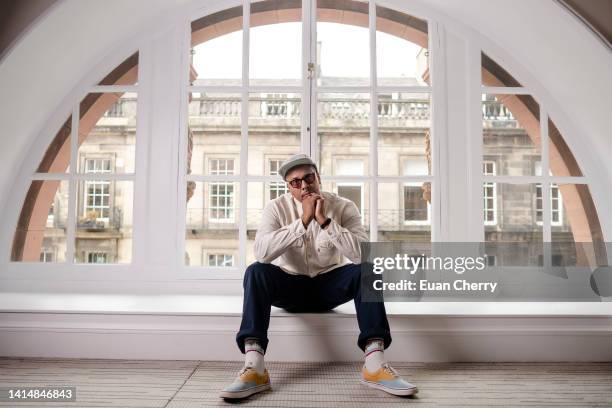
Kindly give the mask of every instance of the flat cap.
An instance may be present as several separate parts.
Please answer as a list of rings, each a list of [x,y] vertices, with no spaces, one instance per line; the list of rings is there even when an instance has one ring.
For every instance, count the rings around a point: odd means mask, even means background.
[[[297,166],[304,165],[311,165],[315,167],[318,171],[317,167],[313,160],[306,154],[297,154],[290,157],[283,162],[280,167],[278,171],[282,178],[285,180],[286,174],[293,168]]]

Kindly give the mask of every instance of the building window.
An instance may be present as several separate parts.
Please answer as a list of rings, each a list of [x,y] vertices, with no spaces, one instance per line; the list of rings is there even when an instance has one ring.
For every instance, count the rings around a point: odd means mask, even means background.
[[[208,266],[223,267],[232,267],[234,264],[234,256],[230,254],[217,253],[213,254],[208,254]]]
[[[222,158],[215,158],[209,160],[209,167],[211,175],[234,175],[234,159]]]
[[[552,183],[550,187],[551,218],[551,225],[556,226],[562,226],[562,206],[561,197],[558,184]],[[543,199],[542,184],[536,184],[536,221],[538,224],[542,224],[543,214]]]
[[[407,182],[404,186],[404,193],[403,197],[404,201],[404,221],[407,223],[428,223],[429,219],[429,213],[427,201],[423,197],[423,192],[421,184],[411,185]]]
[[[49,208],[46,225],[47,227],[52,228],[54,227],[55,211],[55,204],[56,203],[52,202]]]
[[[109,263],[108,254],[107,252],[100,251],[97,251],[93,252],[88,252],[87,257],[87,263]]]
[[[275,199],[284,194],[288,192],[288,188],[285,182],[274,181],[269,183],[269,200]],[[284,160],[278,159],[269,159],[269,172],[271,176],[279,175],[278,171],[283,161]]]
[[[362,222],[364,222],[364,210],[363,206],[364,198],[364,185],[360,182],[337,182],[337,194],[340,196],[348,199],[355,203],[362,217]],[[342,176],[363,176],[365,175],[363,159],[351,159],[336,159],[335,168],[335,175]]]
[[[210,221],[232,221],[234,218],[234,184],[225,182],[210,182]],[[209,159],[209,169],[211,175],[230,175],[234,174],[234,159],[221,158]]]
[[[84,213],[87,218],[91,218],[102,219],[108,221],[110,216],[110,181],[96,180],[94,181],[85,181],[85,190]],[[90,174],[111,173],[111,159],[97,158],[85,159],[85,172]],[[95,217],[90,217],[87,215],[95,213]]]
[[[562,197],[561,197],[558,184],[552,183],[550,186],[551,219],[551,226],[562,226]],[[543,204],[542,197],[543,199],[542,184],[536,184],[536,195],[535,199],[536,213],[536,222],[539,226],[542,224],[543,214]],[[535,175],[542,175],[541,161],[535,161]],[[549,175],[552,176],[552,174],[549,169]]]
[[[53,250],[49,248],[43,248],[43,249],[40,254],[40,262],[53,262],[55,261],[54,254]]]
[[[496,183],[492,182],[485,182],[483,188],[483,195],[484,201],[483,205],[484,211],[484,225],[495,225],[497,222],[497,192]],[[483,174],[486,176],[491,176],[496,174],[496,163],[493,161],[483,161]]]
[[[497,264],[497,256],[495,255],[486,255],[486,265],[492,267],[496,266]]]
[[[407,182],[403,184],[403,218],[404,224],[426,225],[430,224],[431,217],[430,210],[431,207],[429,203],[424,197],[423,183],[419,182]],[[412,175],[427,175],[429,171],[426,157],[420,156],[408,156],[403,158],[403,171],[405,176]]]

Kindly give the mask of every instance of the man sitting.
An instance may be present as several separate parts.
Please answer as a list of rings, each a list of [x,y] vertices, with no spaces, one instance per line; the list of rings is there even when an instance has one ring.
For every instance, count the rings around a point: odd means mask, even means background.
[[[299,154],[287,159],[278,170],[291,191],[268,203],[263,212],[262,220],[255,239],[254,250],[257,261],[248,267],[244,276],[244,296],[242,322],[236,337],[237,345],[246,358],[245,365],[234,382],[223,390],[220,396],[228,399],[243,398],[271,388],[268,371],[264,368],[264,357],[268,344],[267,334],[272,304],[291,312],[319,312],[328,311],[353,299],[360,331],[357,344],[364,353],[365,363],[362,369],[362,383],[395,395],[411,395],[417,392],[417,388],[405,380],[385,361],[383,351],[392,343],[384,302],[362,302],[361,293],[361,255],[360,242],[367,241],[368,237],[362,225],[359,211],[353,202],[332,193],[321,191],[321,180],[316,165],[307,155]]]

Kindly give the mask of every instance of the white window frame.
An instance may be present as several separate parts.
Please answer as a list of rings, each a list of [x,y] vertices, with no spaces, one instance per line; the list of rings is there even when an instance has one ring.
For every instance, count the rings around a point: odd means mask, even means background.
[[[483,206],[487,199],[486,193],[486,188],[488,187],[492,188],[493,209],[487,209],[485,205],[483,213],[487,211],[491,211],[493,215],[493,220],[487,220],[485,215],[484,224],[486,226],[490,226],[497,225],[498,220],[497,213],[497,183],[488,181],[483,182]],[[492,160],[483,160],[483,176],[492,176],[496,175],[496,171],[497,163]],[[487,165],[492,165],[492,171],[487,171]]]
[[[233,267],[235,262],[235,258],[234,253],[230,250],[207,249],[203,249],[203,257],[202,264],[210,267],[221,268],[229,268]],[[210,257],[212,256],[218,257],[220,256],[224,257],[224,263],[226,257],[230,257],[232,265],[227,266],[221,265],[210,265]]]
[[[563,204],[562,197],[560,192],[559,187],[556,183],[552,183],[549,188],[550,196],[550,226],[563,226]],[[536,214],[542,212],[541,219],[543,219],[543,208],[538,210],[537,205],[538,200],[542,201],[542,208],[543,206],[543,187],[539,182],[536,186]],[[558,204],[557,210],[553,209],[552,202],[557,200]],[[537,220],[536,223],[538,225],[543,225],[542,220]],[[554,218],[556,212],[558,216],[558,218],[555,222]],[[556,190],[556,196],[554,195]]]
[[[224,223],[231,224],[235,222],[236,213],[236,190],[234,182],[229,182],[216,181],[208,183],[207,194],[205,198],[205,205],[208,205],[208,221],[212,223]],[[233,157],[221,156],[210,156],[206,161],[208,168],[208,173],[212,176],[226,176],[235,174],[235,160]],[[218,187],[231,188],[232,192],[228,195],[215,195],[216,197],[223,198],[226,200],[231,200],[231,206],[221,207],[217,206],[213,207],[213,187]],[[221,170],[217,169],[213,171],[212,166],[213,161],[225,161],[225,169]],[[213,212],[220,209],[224,212],[229,211],[229,217],[217,217],[213,216]],[[227,168],[230,161],[232,164],[232,168],[231,173]]]
[[[361,176],[321,176],[324,181],[334,183],[362,184],[362,207],[364,216],[366,207],[373,216],[369,216],[370,240],[377,241],[377,191],[379,182],[432,182],[432,202],[438,203],[439,190],[436,184],[437,171],[432,168],[432,174],[421,176],[398,176],[390,180],[378,175],[377,163],[378,135],[377,129],[378,93],[416,92],[428,94],[431,100],[444,97],[441,93],[434,97],[435,92],[443,87],[419,86],[379,87],[377,83],[376,66],[376,3],[369,3],[369,28],[370,42],[374,44],[370,49],[370,85],[354,87],[340,87],[318,86],[315,80],[308,79],[307,61],[316,61],[316,1],[307,0],[302,3],[302,83],[298,86],[277,86],[271,87],[251,86],[249,82],[249,41],[250,1],[243,1],[242,16],[243,22],[242,77],[240,86],[214,86],[215,92],[241,93],[241,146],[240,171],[236,175],[224,177],[223,181],[233,181],[239,183],[239,199],[236,203],[239,209],[239,255],[235,270],[221,275],[212,270],[206,276],[212,278],[240,278],[246,267],[246,218],[248,189],[249,183],[277,181],[277,177],[268,175],[260,176],[248,174],[248,104],[250,95],[282,94],[301,95],[301,152],[309,154],[318,163],[316,99],[319,93],[347,92],[352,93],[366,93],[370,95],[370,112],[371,124],[368,172]],[[190,24],[185,24],[182,34],[182,44],[181,56],[184,67],[182,81],[183,85],[181,101],[182,117],[187,117],[188,108],[187,99],[189,92],[205,92],[207,87],[190,85],[188,76],[189,52],[191,44]],[[415,14],[429,23],[428,36],[430,55],[434,55],[439,46],[439,34],[434,27],[436,23],[430,20],[419,10],[401,12]],[[179,168],[186,168],[187,124],[184,120],[180,124]],[[186,174],[181,170],[179,181],[182,185],[188,181],[203,182],[219,182],[219,176]],[[185,246],[185,219],[177,220],[177,235],[180,240],[178,253],[184,254]],[[434,134],[436,115],[432,115],[431,135],[433,162],[438,160],[437,140]],[[199,279],[203,275],[192,267],[179,268],[181,277]],[[431,77],[439,77],[438,83],[442,84],[443,70],[442,64],[433,65],[430,58]],[[440,238],[438,220],[432,220],[432,240]],[[436,112],[439,123],[445,114],[441,105]],[[184,214],[186,207],[179,199],[179,214]],[[366,199],[364,186],[368,183],[370,194]],[[184,267],[184,256],[177,256],[177,261]],[[196,20],[199,16],[189,15],[186,21]],[[432,213],[428,204],[428,214]]]
[[[187,280],[186,288],[194,285],[192,279],[211,279],[217,282],[202,282],[203,293],[210,287],[241,291],[236,283],[243,274],[246,243],[246,219],[240,216],[240,254],[231,273],[205,275],[184,266],[185,204],[184,193],[186,181],[215,181],[215,177],[186,175],[186,131],[187,93],[195,88],[188,85],[190,34],[189,23],[196,18],[231,7],[229,3],[220,2],[184,8],[172,16],[179,22],[162,36],[150,36],[157,28],[127,41],[92,70],[64,100],[71,101],[60,106],[42,130],[40,141],[47,140],[72,110],[73,126],[70,173],[62,174],[33,173],[49,143],[37,144],[25,163],[15,188],[16,192],[26,191],[31,180],[68,180],[70,185],[66,264],[48,265],[43,269],[32,263],[9,261],[8,250],[1,256],[7,265],[6,278],[21,279],[26,276],[38,281],[63,279],[76,281],[90,279],[120,280],[130,273],[137,279]],[[422,5],[409,3],[390,6],[407,14],[411,13],[428,21],[430,65],[434,86],[412,90],[432,93],[432,173],[430,177],[405,177],[409,181],[420,182],[431,181],[433,210],[436,215],[432,220],[432,241],[447,241],[455,236],[453,230],[460,231],[464,239],[484,239],[482,220],[482,187],[484,181],[526,183],[542,183],[545,190],[550,182],[592,185],[589,177],[530,176],[522,177],[495,176],[485,180],[481,166],[482,150],[481,93],[530,94],[539,98],[541,118],[543,167],[548,168],[548,109],[555,109],[555,119],[567,138],[574,140],[578,136],[568,116],[564,114],[539,81],[507,52],[488,39],[470,32],[449,30],[460,26]],[[134,212],[134,233],[131,265],[109,265],[84,277],[84,264],[74,265],[76,207],[74,203],[78,182],[87,179],[86,175],[76,173],[77,136],[80,98],[89,92],[129,92],[139,92],[138,115],[135,174],[109,174],[110,180],[126,180],[134,182],[134,208],[146,209]],[[525,86],[520,88],[481,87],[480,50],[485,51]],[[136,50],[140,52],[138,85],[105,86],[91,85]],[[370,212],[376,215],[378,182],[404,182],[404,177],[378,177],[376,114],[372,116],[372,127],[370,144],[371,170],[363,179],[370,184]],[[310,87],[304,86],[289,89],[303,94],[302,152],[316,156],[315,136],[309,139],[304,135],[316,134],[316,123],[309,123],[306,117],[310,115]],[[247,182],[273,180],[268,177],[246,175],[247,160],[240,160],[240,174],[227,178],[239,184],[240,211],[246,211]],[[449,193],[455,175],[459,174],[467,166],[469,175],[460,186],[466,195],[457,196]],[[457,164],[450,162],[456,151],[452,143],[453,138],[462,144],[467,144],[465,159]],[[550,205],[544,200],[544,240],[550,242]],[[311,59],[314,36],[303,36],[304,62]],[[302,22],[314,21],[315,4],[305,0]],[[22,204],[8,201],[7,216],[17,219]],[[232,92],[241,92],[248,99],[248,70],[242,86],[230,88]],[[377,216],[370,218],[371,241],[376,240]],[[246,151],[246,127],[243,120],[241,149],[243,156]],[[150,234],[152,224],[166,232],[176,226],[174,233]],[[375,24],[370,24],[370,38],[374,40],[370,53],[375,56]],[[449,199],[466,220],[455,217]],[[243,57],[243,80],[249,60]],[[7,232],[3,242],[10,242],[13,231]],[[248,45],[249,29],[244,29],[243,37]],[[374,74],[376,70],[376,58],[370,58]],[[182,98],[164,98],[159,95],[180,95]],[[246,12],[242,20],[248,23],[250,16]],[[371,75],[372,85],[376,86],[376,75]],[[377,16],[370,14],[370,22],[375,23]],[[243,10],[248,10],[248,1],[243,1]],[[376,100],[377,92],[371,91],[371,99]],[[457,205],[471,200],[474,205]],[[154,78],[170,78],[160,83]],[[303,27],[303,32],[310,33],[310,27]],[[248,57],[248,47],[241,52]],[[242,109],[243,119],[248,114]]]
[[[98,207],[102,209],[100,213],[102,216],[104,208],[107,208],[108,217],[96,217],[96,221],[102,221],[106,224],[109,223],[113,206],[112,199],[113,189],[112,183],[107,180],[86,180],[83,184],[83,203],[82,214],[84,218],[87,214],[89,208],[93,208],[94,212]],[[82,157],[83,163],[83,167],[84,173],[89,175],[94,174],[113,174],[113,158],[106,156],[102,157],[85,155]],[[89,186],[102,186],[103,189],[106,186],[108,190],[108,206],[88,206],[89,190]],[[108,170],[104,169],[103,165],[100,169],[96,165],[97,162],[108,162],[109,166]],[[90,171],[88,167],[88,163],[94,163],[94,168]],[[103,193],[101,197],[105,197]]]
[[[48,263],[55,262],[56,260],[56,252],[54,248],[52,247],[43,247],[41,250],[41,255],[43,256],[43,260],[39,261],[43,263]],[[47,254],[50,254],[51,259],[47,261]]]
[[[266,174],[270,176],[276,176],[277,180],[278,180],[279,176],[278,170],[272,172],[272,162],[278,162],[279,166],[287,157],[273,156],[266,156],[264,157],[266,168]],[[276,187],[283,186],[284,194],[289,192],[286,182],[283,181],[268,181],[266,191],[264,197],[264,206],[268,201],[272,200],[272,187],[275,186]]]
[[[232,182],[211,182],[208,186],[208,220],[212,223],[235,223],[235,207],[236,197],[235,184]],[[224,199],[227,201],[231,201],[231,206],[213,206],[212,202],[215,197]],[[217,194],[213,195],[213,187],[223,187],[226,189],[231,188],[231,194]],[[222,210],[225,213],[229,213],[227,217],[217,217],[213,216],[213,212]]]
[[[551,200],[551,226],[563,226],[563,199],[560,190],[559,185],[553,182],[550,186]],[[557,211],[558,218],[555,222],[554,218],[555,210],[552,205],[553,200],[558,202],[556,213]]]

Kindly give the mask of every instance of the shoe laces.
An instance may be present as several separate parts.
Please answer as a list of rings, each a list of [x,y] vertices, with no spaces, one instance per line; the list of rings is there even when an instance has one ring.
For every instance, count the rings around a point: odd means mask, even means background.
[[[396,377],[400,377],[400,375],[389,363],[385,363],[380,367],[384,368],[382,369],[387,372]]]
[[[246,371],[250,370],[254,370],[254,368],[253,367],[245,366],[239,371],[238,376],[242,376]]]

